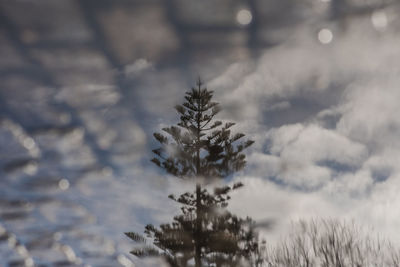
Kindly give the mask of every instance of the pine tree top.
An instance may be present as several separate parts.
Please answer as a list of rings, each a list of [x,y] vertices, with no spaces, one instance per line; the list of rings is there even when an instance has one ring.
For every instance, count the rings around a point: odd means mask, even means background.
[[[224,123],[214,119],[221,109],[219,103],[212,101],[213,95],[213,91],[208,90],[199,79],[196,86],[185,94],[185,100],[183,104],[174,107],[180,116],[180,120],[176,125],[168,127],[162,129],[163,133],[154,133],[154,136],[161,146],[152,152],[156,155],[152,160],[155,164],[164,169],[170,174],[183,178],[188,178],[201,177],[206,179],[219,178],[223,178],[244,168],[246,162],[243,150],[251,145],[254,141],[241,141],[245,135],[241,133],[231,134],[231,128],[236,123],[228,122]]]

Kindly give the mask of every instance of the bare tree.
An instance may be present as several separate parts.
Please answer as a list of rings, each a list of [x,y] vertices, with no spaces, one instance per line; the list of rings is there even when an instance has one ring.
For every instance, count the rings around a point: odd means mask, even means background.
[[[301,221],[294,225],[292,233],[283,241],[274,247],[270,247],[264,251],[265,266],[272,267],[400,267],[400,253],[391,243],[378,237],[374,237],[361,228],[352,223],[347,223],[332,219],[328,220],[321,220]]]

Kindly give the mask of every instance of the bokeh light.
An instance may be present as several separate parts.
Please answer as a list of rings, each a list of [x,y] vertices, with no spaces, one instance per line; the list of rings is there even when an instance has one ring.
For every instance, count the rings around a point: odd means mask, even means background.
[[[237,22],[241,25],[247,25],[251,23],[252,19],[253,19],[252,14],[248,9],[240,9],[237,14],[236,17]]]
[[[62,190],[67,190],[70,186],[70,184],[68,180],[66,179],[61,179],[58,184],[59,188]]]
[[[371,16],[371,21],[375,29],[381,31],[385,30],[388,24],[388,19],[386,14],[385,11],[381,10],[376,10],[378,11],[374,11]]]
[[[333,35],[332,31],[326,28],[322,29],[318,32],[318,40],[323,44],[327,44],[331,43],[333,39]]]

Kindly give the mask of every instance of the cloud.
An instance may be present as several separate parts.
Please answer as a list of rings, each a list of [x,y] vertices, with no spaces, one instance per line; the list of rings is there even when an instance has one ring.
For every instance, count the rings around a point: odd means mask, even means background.
[[[153,64],[148,61],[149,60],[143,59],[138,59],[131,64],[125,66],[124,69],[124,74],[128,77],[136,76],[137,75],[153,67]]]
[[[317,31],[301,25],[290,40],[267,50],[258,58],[233,63],[224,69],[212,70],[205,64],[197,69],[207,69],[207,73],[216,73],[207,82],[208,89],[215,91],[215,100],[221,103],[223,108],[220,118],[237,122],[233,130],[244,134],[257,142],[248,151],[246,170],[234,178],[244,181],[245,187],[234,194],[230,207],[243,216],[248,215],[260,220],[272,218],[277,221],[276,228],[268,235],[276,237],[285,232],[291,220],[315,217],[332,217],[352,219],[377,228],[378,232],[400,236],[395,226],[400,217],[397,211],[400,200],[396,193],[400,190],[398,179],[400,172],[397,161],[400,157],[399,142],[400,123],[398,99],[400,99],[399,80],[400,68],[396,58],[400,55],[397,45],[400,40],[398,35],[388,32],[385,36],[373,31],[365,31],[365,25],[355,22],[351,31],[332,30],[334,37],[330,45],[321,45],[317,39]],[[178,69],[170,68],[159,69],[155,68],[143,70],[136,80],[137,96],[150,118],[156,118],[155,124],[168,123],[177,119],[172,107],[183,100],[183,92],[189,88],[190,84]]]
[[[217,91],[217,96],[227,107],[223,116],[238,122],[238,129],[257,141],[247,158],[248,164],[245,174],[235,178],[244,180],[245,187],[234,196],[231,207],[240,214],[252,216],[257,219],[272,218],[278,222],[274,231],[267,233],[271,236],[278,236],[286,231],[290,221],[300,218],[331,217],[353,219],[361,224],[372,226],[385,236],[398,240],[400,236],[397,230],[400,200],[398,196],[400,171],[398,160],[400,156],[400,116],[399,64],[392,59],[400,55],[400,51],[394,45],[400,38],[392,32],[378,38],[375,32],[365,32],[362,24],[353,24],[354,30],[336,37],[330,46],[322,46],[310,40],[304,29],[299,30],[304,35],[294,44],[289,42],[267,51],[255,62],[234,63],[225,72],[211,81],[210,86],[223,89]],[[268,116],[273,116],[278,119],[273,121]]]
[[[272,154],[278,155],[282,158],[298,162],[310,162],[317,163],[323,161],[334,161],[338,163],[345,164],[352,166],[359,166],[363,160],[367,155],[367,150],[365,146],[360,143],[355,142],[336,132],[326,129],[314,124],[306,125],[302,125],[296,124],[283,126],[277,129],[273,129],[266,135],[271,141],[271,145],[270,149]]]
[[[299,187],[306,190],[315,188],[328,182],[337,175],[337,172],[345,172],[350,170],[359,168],[366,159],[368,155],[368,151],[366,147],[345,137],[334,131],[326,129],[314,124],[305,125],[301,124],[292,124],[269,130],[265,137],[268,142],[267,150],[269,154],[259,153],[255,153],[249,157],[249,161],[254,173],[274,180],[282,183],[286,185]]]
[[[342,133],[356,140],[366,143],[373,149],[382,149],[388,145],[399,148],[400,142],[398,138],[400,131],[400,119],[398,115],[399,110],[398,99],[400,99],[400,91],[398,87],[398,77],[385,77],[385,80],[379,80],[367,83],[356,84],[348,88],[345,93],[345,100],[342,111],[342,116],[337,125],[337,130]]]

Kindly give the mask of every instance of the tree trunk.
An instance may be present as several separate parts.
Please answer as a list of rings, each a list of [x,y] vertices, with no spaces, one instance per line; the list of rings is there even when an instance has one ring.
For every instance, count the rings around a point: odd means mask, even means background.
[[[195,266],[197,267],[201,267],[201,236],[202,232],[201,227],[201,198],[201,188],[200,184],[197,184],[196,187],[196,225],[195,244]]]
[[[195,238],[195,267],[201,267],[201,250],[202,246],[201,241],[202,237],[201,210],[201,186],[199,181],[197,181],[196,186],[196,232],[194,236]],[[197,131],[196,166],[196,171],[197,175],[196,179],[199,179],[201,174],[200,167],[200,137],[201,127],[200,123],[201,111],[201,105],[200,100],[197,104],[198,109],[197,120]],[[198,88],[200,94],[200,82]]]

